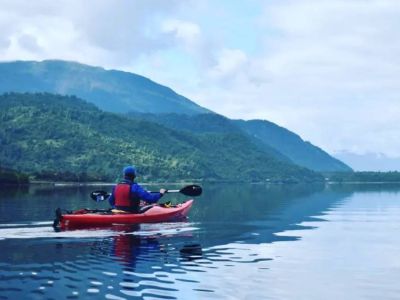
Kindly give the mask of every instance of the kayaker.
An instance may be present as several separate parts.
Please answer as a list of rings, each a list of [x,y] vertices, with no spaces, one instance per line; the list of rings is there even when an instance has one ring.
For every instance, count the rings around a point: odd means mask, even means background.
[[[136,175],[136,168],[133,166],[126,166],[123,170],[124,179],[113,188],[111,195],[109,198],[109,202],[112,207],[117,209],[136,213],[139,212],[140,199],[148,203],[155,203],[168,191],[165,189],[160,189],[159,193],[151,193],[142,188],[138,183],[134,182]]]

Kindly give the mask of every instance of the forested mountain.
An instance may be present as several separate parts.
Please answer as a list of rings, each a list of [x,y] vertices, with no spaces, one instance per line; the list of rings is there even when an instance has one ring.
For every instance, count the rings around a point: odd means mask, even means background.
[[[59,96],[48,94],[25,94],[11,93],[0,96],[0,160],[3,167],[11,167],[40,179],[73,180],[101,180],[114,181],[120,174],[122,167],[127,164],[138,165],[140,181],[193,180],[272,181],[289,182],[322,180],[321,175],[307,169],[275,159],[255,145],[246,136],[232,132],[216,132],[196,134],[170,129],[155,123],[102,111],[93,105],[72,96]]]
[[[196,133],[204,133],[233,132],[237,134],[247,135],[259,148],[280,160],[297,164],[315,171],[334,172],[352,172],[351,168],[340,161],[334,158],[324,151],[308,142],[304,141],[296,134],[271,122],[258,120],[242,121],[244,120],[232,120],[216,114],[200,114],[191,116],[187,115],[171,114],[140,114],[136,113],[131,115],[137,118],[141,118],[155,122],[176,130],[181,130]]]
[[[165,114],[151,114],[129,113],[128,115],[136,119],[141,119],[157,123],[171,129],[198,134],[208,134],[215,133],[234,134],[242,137],[246,140],[251,140],[251,143],[256,145],[261,150],[265,152],[269,155],[279,160],[289,163],[293,163],[290,159],[277,150],[264,143],[258,139],[249,135],[241,129],[229,119],[221,115],[214,113],[191,115],[185,115],[173,113]]]
[[[7,92],[46,92],[64,95],[74,95],[92,103],[106,111],[124,113],[131,111],[158,113],[175,112],[185,114],[193,114],[211,112],[184,97],[176,93],[171,89],[156,83],[147,78],[131,73],[94,67],[78,63],[58,60],[47,60],[42,62],[28,61],[4,62],[0,64],[0,94]]]
[[[219,134],[240,136],[248,144],[253,144],[262,152],[266,153],[273,158],[288,163],[293,163],[317,171],[329,172],[352,171],[349,167],[312,144],[304,141],[296,134],[271,122],[258,120],[245,121],[228,119],[199,106],[185,97],[177,94],[169,88],[158,84],[144,77],[135,74],[89,66],[73,62],[54,60],[39,62],[23,61],[0,63],[0,94],[4,92],[48,92],[63,95],[74,95],[96,105],[104,111],[126,114],[161,124],[165,127],[198,135],[205,134]]]
[[[290,131],[271,122],[262,120],[249,120],[251,121],[236,120],[235,123],[236,124],[250,135],[260,140],[264,143],[278,150],[283,154],[288,157],[296,164],[316,171],[327,172],[352,172],[351,168],[339,160],[329,155],[328,153],[306,141],[303,141],[300,136]]]

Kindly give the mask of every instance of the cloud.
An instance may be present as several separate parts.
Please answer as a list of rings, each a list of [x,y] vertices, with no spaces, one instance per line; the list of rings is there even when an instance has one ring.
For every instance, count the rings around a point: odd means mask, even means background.
[[[39,52],[41,49],[36,38],[32,35],[28,34],[22,34],[22,35],[18,37],[18,43],[21,47],[22,48],[28,50],[26,51],[35,52]]]
[[[10,45],[11,44],[11,40],[9,38],[5,37],[0,37],[0,51],[5,51]]]
[[[12,1],[3,0],[0,15],[0,60],[60,58],[140,73],[172,88],[202,105],[233,118],[258,118],[271,120],[298,133],[304,138],[332,152],[345,149],[391,154],[400,153],[400,142],[397,137],[400,130],[399,117],[400,55],[400,2],[395,0],[296,0],[233,2],[164,0],[130,1],[118,0],[74,1],[70,0]]]
[[[56,1],[43,0],[27,3],[23,1],[3,1],[0,16],[0,24],[6,25],[7,30],[0,28],[0,33],[4,33],[3,41],[21,39],[1,58],[6,60],[15,59],[38,59],[55,58],[74,59],[82,62],[99,64],[105,66],[123,67],[139,57],[171,46],[167,35],[160,30],[158,19],[169,13],[179,6],[179,1],[164,1],[160,0],[138,1],[125,1],[121,0],[113,1],[100,0],[96,1]],[[35,47],[34,40],[36,40],[36,48],[29,53],[24,52],[29,42],[31,47]],[[43,48],[43,53],[36,53],[39,45]],[[62,45],[64,50],[60,49]]]
[[[216,80],[220,80],[222,79],[226,80],[228,78],[235,77],[241,70],[247,62],[248,60],[247,56],[244,52],[239,49],[222,49],[218,55],[215,66],[213,66],[209,73],[210,77]]]
[[[162,25],[162,31],[167,33],[171,33],[177,40],[181,42],[189,48],[196,47],[198,43],[201,38],[201,29],[197,24],[190,22],[180,20],[172,19],[167,19]]]
[[[400,34],[397,29],[400,25],[400,1],[305,1],[285,1],[264,3],[264,10],[259,19],[261,47],[256,55],[249,56],[247,63],[241,65],[241,77],[222,89],[217,77],[210,77],[209,86],[216,84],[214,89],[207,88],[195,96],[199,99],[218,99],[218,102],[205,100],[208,107],[233,117],[270,119],[300,134],[304,138],[330,151],[345,149],[367,150],[391,154],[400,153],[400,143],[393,132],[400,132],[400,124],[395,120],[400,118],[399,103],[400,66],[399,62]],[[226,61],[235,61],[225,55]],[[229,103],[226,107],[221,103]]]
[[[305,124],[310,123],[307,128],[300,120],[293,119],[286,121],[291,128],[299,130],[305,136],[330,150],[350,147],[395,152],[400,150],[398,142],[392,145],[393,140],[386,127],[400,129],[399,125],[395,121],[396,117],[390,118],[384,112],[387,107],[392,107],[395,116],[399,117],[399,63],[397,52],[400,48],[400,35],[397,30],[400,24],[400,3],[396,1],[283,1],[280,6],[265,6],[264,20],[269,20],[268,29],[273,28],[279,35],[265,37],[265,44],[274,45],[272,49],[266,46],[260,70],[274,79],[276,83],[267,87],[271,100],[267,102],[273,105],[274,99],[279,99],[280,106],[287,104],[296,109],[296,103],[302,107]],[[379,132],[384,136],[382,144]],[[290,91],[284,87],[290,87]]]

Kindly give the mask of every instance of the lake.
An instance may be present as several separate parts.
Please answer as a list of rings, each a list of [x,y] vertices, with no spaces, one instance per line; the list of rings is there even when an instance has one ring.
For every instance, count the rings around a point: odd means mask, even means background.
[[[398,299],[400,295],[400,234],[400,185],[242,185],[207,185],[203,186],[203,195],[196,199],[187,221],[174,223],[144,224],[138,226],[56,232],[51,226],[56,208],[72,209],[85,208],[106,208],[108,203],[96,203],[89,198],[89,193],[99,187],[59,187],[35,185],[23,188],[0,188],[0,299]],[[160,201],[171,200],[176,203],[186,200],[184,195],[170,194]]]

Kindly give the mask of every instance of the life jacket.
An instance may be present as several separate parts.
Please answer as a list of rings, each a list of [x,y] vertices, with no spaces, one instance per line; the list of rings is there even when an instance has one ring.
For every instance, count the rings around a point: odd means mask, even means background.
[[[131,184],[122,182],[117,184],[114,191],[115,203],[116,208],[119,209],[132,211],[136,212],[139,208],[139,204],[140,200],[136,195],[131,193]]]

